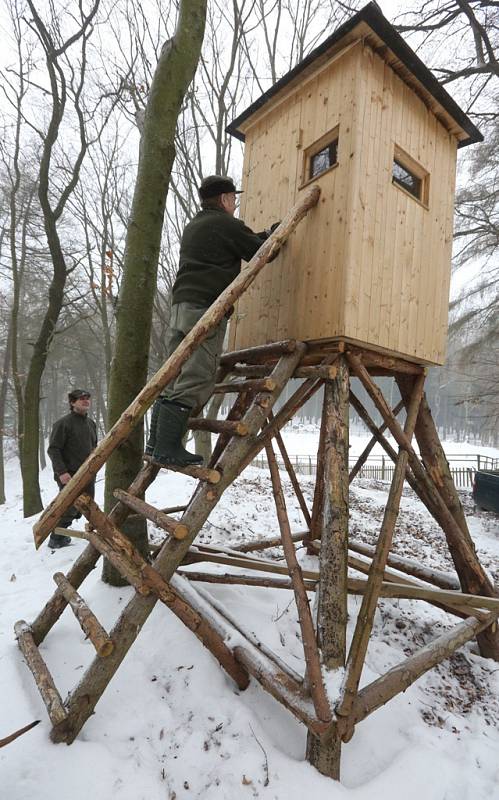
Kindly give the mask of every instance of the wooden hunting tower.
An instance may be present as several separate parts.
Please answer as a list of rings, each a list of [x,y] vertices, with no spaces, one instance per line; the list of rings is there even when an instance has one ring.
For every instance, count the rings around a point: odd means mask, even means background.
[[[369,3],[237,118],[227,130],[245,143],[241,217],[256,231],[281,218],[311,182],[319,184],[322,194],[318,208],[289,240],[278,259],[260,275],[240,301],[231,325],[230,350],[291,338],[310,342],[343,340],[422,363],[441,364],[445,361],[457,148],[482,140],[481,134],[381,13],[376,3]]]

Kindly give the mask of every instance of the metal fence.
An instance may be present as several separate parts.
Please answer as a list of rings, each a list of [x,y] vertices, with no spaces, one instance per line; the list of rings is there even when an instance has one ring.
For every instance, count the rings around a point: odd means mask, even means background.
[[[458,488],[472,487],[475,471],[482,469],[499,469],[499,460],[482,454],[450,454],[446,457],[449,462],[452,476],[455,484]],[[382,455],[371,455],[366,461],[359,471],[357,477],[387,481],[391,481],[393,477],[394,465],[389,457]],[[315,455],[289,455],[290,459],[296,472],[307,475],[315,475],[317,467],[317,460]],[[253,462],[253,466],[260,468],[267,468],[267,460],[265,455],[259,455]],[[350,457],[349,462],[349,470],[353,467],[357,461],[356,457]],[[278,455],[277,460],[280,469],[286,469],[282,460]]]

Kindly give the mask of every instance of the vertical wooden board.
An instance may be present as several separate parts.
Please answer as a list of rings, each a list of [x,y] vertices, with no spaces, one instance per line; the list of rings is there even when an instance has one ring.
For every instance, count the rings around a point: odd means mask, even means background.
[[[389,348],[398,351],[398,339],[402,306],[402,296],[408,268],[406,254],[407,216],[411,201],[404,192],[392,183],[391,189],[396,193],[396,223],[393,258],[393,274],[391,298],[389,341]],[[407,128],[409,123],[407,106],[405,100],[405,85],[402,83],[400,94],[400,125],[395,143],[407,150]]]
[[[425,220],[421,259],[421,270],[418,288],[418,305],[416,327],[416,345],[417,353],[423,357],[424,348],[426,316],[425,309],[425,294],[428,289],[428,273],[431,268],[432,256],[432,231],[434,224],[435,200],[438,193],[438,187],[436,183],[435,163],[436,159],[436,139],[437,121],[434,115],[429,111],[427,119],[426,146],[426,159],[424,166],[429,174],[429,188],[428,209]]]
[[[240,216],[243,220],[247,220],[246,211],[247,200],[253,189],[251,179],[251,167],[253,152],[253,143],[251,137],[245,142],[242,175],[242,184],[243,194],[241,195]],[[235,349],[238,338],[238,329],[240,328],[239,317],[239,313],[244,313],[244,308],[248,301],[246,292],[236,304],[234,311],[229,323],[228,347],[229,351]],[[245,268],[243,263],[242,268]]]
[[[331,80],[328,109],[327,126],[330,131],[339,124],[338,165],[334,172],[334,184],[331,188],[330,211],[328,215],[328,236],[326,243],[328,254],[328,269],[323,272],[323,291],[329,311],[328,315],[321,315],[322,324],[319,333],[319,337],[327,338],[344,334],[345,318],[346,262],[346,238],[348,221],[347,206],[347,199],[351,178],[350,172],[353,143],[353,107],[357,65],[360,57],[361,42],[342,60],[339,79]]]
[[[350,162],[350,175],[351,179],[347,196],[347,228],[345,240],[345,267],[346,275],[345,308],[345,335],[355,337],[357,322],[359,310],[359,293],[361,278],[361,263],[363,211],[359,196],[363,173],[365,169],[364,136],[364,131],[369,129],[370,107],[367,96],[367,89],[368,79],[363,64],[365,56],[364,47],[356,64],[356,76],[353,107],[352,142],[352,148]]]
[[[386,243],[387,279],[387,314],[385,324],[385,346],[389,349],[394,349],[394,330],[398,331],[398,323],[400,311],[400,295],[402,280],[402,270],[399,254],[403,237],[406,208],[406,198],[390,180],[389,191],[390,199],[388,207],[389,211],[388,232]],[[392,146],[391,161],[393,165],[393,152],[395,145],[404,140],[405,110],[403,100],[403,83],[395,76],[394,83],[392,130]]]
[[[442,337],[443,331],[447,329],[447,311],[449,295],[450,265],[452,243],[449,234],[448,222],[449,218],[449,197],[453,196],[454,178],[454,172],[453,143],[451,135],[442,130],[441,135],[442,169],[442,179],[439,208],[438,244],[433,273],[433,293],[430,304],[428,306],[427,326],[432,332],[431,348],[427,352],[431,353],[431,360],[439,360],[437,355],[445,350],[446,336]]]
[[[422,260],[423,244],[424,239],[427,234],[430,219],[428,209],[418,203],[414,203],[414,218],[413,223],[414,229],[408,313],[408,322],[406,327],[401,327],[400,333],[401,351],[409,355],[417,356],[418,350],[418,320],[423,268]],[[420,163],[423,168],[427,170],[427,162],[425,148],[428,137],[428,110],[418,97],[413,94],[411,105],[413,106],[415,119],[414,132],[411,142],[411,155]]]
[[[273,140],[272,145],[276,150],[275,156],[278,167],[275,177],[276,183],[275,190],[271,189],[274,197],[270,196],[269,200],[274,209],[275,220],[281,219],[296,199],[295,182],[297,154],[296,139],[300,124],[300,103],[297,97],[287,103],[287,107],[273,125]],[[296,234],[286,246],[276,260],[268,266],[269,288],[269,302],[267,324],[265,335],[267,342],[281,338],[278,332],[280,311],[283,307],[288,308],[293,307],[294,301],[291,286],[297,266],[293,257],[293,238],[296,239]],[[297,236],[301,237],[306,236],[306,222],[298,229]],[[282,338],[287,338],[291,335],[286,328]]]
[[[396,76],[391,68],[386,65],[384,73],[385,104],[387,105],[388,127],[387,135],[388,143],[388,151],[386,157],[387,172],[386,181],[383,185],[384,196],[383,201],[383,218],[380,236],[380,259],[381,263],[379,316],[378,323],[378,332],[379,342],[382,347],[389,348],[391,302],[391,295],[394,266],[394,255],[396,223],[396,204],[397,196],[392,185],[392,170],[394,143],[397,136],[401,109],[400,105],[397,101],[399,92]]]
[[[307,239],[309,234],[309,220],[306,219],[288,241],[279,258],[283,263],[281,282],[277,288],[276,305],[275,336],[277,340],[299,336],[299,329],[296,318],[297,301],[303,288],[302,266],[296,256],[297,250],[297,243],[302,239]],[[297,184],[301,173],[302,151],[301,114],[301,98],[297,95],[289,111],[287,128],[290,133],[282,142],[283,166],[283,176],[280,218],[284,214],[289,206],[297,199]]]
[[[444,223],[442,219],[442,198],[445,191],[446,174],[445,157],[445,147],[441,132],[441,127],[437,121],[435,147],[434,182],[433,205],[431,216],[431,222],[430,239],[431,243],[430,258],[426,271],[426,275],[421,296],[423,316],[424,320],[422,347],[422,357],[426,358],[428,353],[434,352],[435,298],[436,285],[441,261],[441,248],[444,232]]]
[[[382,113],[383,93],[383,62],[371,51],[369,65],[368,101],[371,107],[369,130],[364,131],[364,146],[366,157],[366,168],[360,184],[360,197],[363,204],[364,218],[362,233],[362,276],[359,295],[359,312],[357,320],[356,339],[367,342],[371,341],[370,328],[371,315],[374,314],[376,319],[376,328],[373,334],[373,340],[377,343],[379,339],[377,328],[379,313],[379,302],[375,310],[376,298],[375,287],[378,282],[378,274],[379,266],[375,258],[376,246],[376,225],[379,183],[382,172],[379,164],[383,147],[381,135],[383,117]]]
[[[454,207],[457,152],[457,140],[450,142],[449,155],[449,176],[448,193],[446,209],[445,244],[444,255],[444,267],[441,285],[441,299],[439,325],[436,334],[437,347],[434,360],[441,364],[445,363],[447,347],[450,280],[451,272],[450,267],[452,252],[454,221]]]
[[[414,198],[408,196],[407,213],[405,224],[404,254],[403,259],[405,268],[400,301],[401,307],[398,336],[397,337],[399,351],[404,354],[408,354],[414,351],[416,336],[415,318],[417,313],[418,298],[415,292],[415,287],[417,280],[417,249],[416,240],[420,238],[423,232],[422,228],[425,222],[422,205]],[[406,150],[411,157],[415,158],[419,147],[420,130],[425,118],[421,116],[421,110],[419,98],[411,91],[406,89],[404,96],[408,122],[406,126],[407,131]],[[411,329],[411,320],[413,324]]]

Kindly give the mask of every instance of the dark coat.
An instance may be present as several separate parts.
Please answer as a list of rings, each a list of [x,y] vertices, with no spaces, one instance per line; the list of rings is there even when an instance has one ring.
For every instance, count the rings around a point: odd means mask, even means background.
[[[199,211],[184,229],[180,247],[179,268],[172,292],[172,303],[189,302],[204,307],[210,306],[227,286],[237,277],[241,268],[241,259],[249,261],[269,235],[267,231],[255,233],[239,219],[234,217],[222,209],[210,208]]]
[[[73,475],[84,462],[96,446],[97,442],[97,434],[95,421],[86,415],[81,415],[73,411],[58,420],[53,426],[47,451],[52,463],[55,478],[65,473]]]

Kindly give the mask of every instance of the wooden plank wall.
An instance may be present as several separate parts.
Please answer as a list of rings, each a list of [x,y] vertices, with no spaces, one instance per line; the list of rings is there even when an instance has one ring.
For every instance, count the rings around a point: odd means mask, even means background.
[[[422,361],[441,364],[445,360],[457,143],[416,95],[371,48],[364,46],[358,74],[358,112],[356,116],[357,151],[361,162],[352,216],[352,233],[345,270],[347,278],[345,335],[353,339]],[[395,143],[411,156],[429,173],[429,200],[427,208],[390,181]]]
[[[278,258],[266,268],[240,302],[232,321],[229,348],[239,348],[290,337],[311,341],[342,336],[370,346],[429,363],[443,363],[445,356],[456,151],[457,143],[409,87],[393,71],[368,45],[360,42],[286,98],[258,112],[246,134],[241,217],[257,231],[283,216],[295,201],[302,182],[303,151],[330,130],[339,125],[338,166],[316,179],[322,190],[319,206],[303,221]],[[395,143],[409,154],[430,174],[428,209],[391,182]]]

